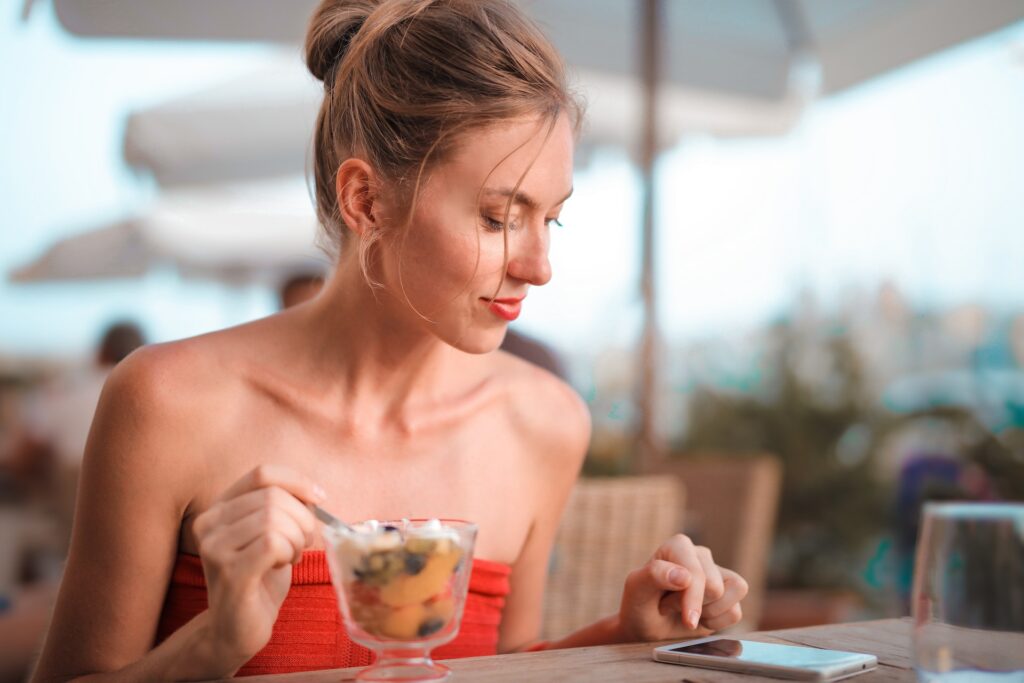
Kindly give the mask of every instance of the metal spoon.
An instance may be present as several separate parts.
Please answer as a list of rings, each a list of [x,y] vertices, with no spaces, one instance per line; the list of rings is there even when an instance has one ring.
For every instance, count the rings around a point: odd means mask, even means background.
[[[337,531],[346,531],[352,533],[356,532],[353,528],[339,518],[335,516],[316,504],[311,503],[310,506],[317,519],[329,527]]]

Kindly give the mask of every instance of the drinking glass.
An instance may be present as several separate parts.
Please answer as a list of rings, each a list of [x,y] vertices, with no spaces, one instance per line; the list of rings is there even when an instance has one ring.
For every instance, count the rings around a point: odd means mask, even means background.
[[[1024,683],[1024,504],[934,503],[925,505],[916,556],[913,591],[913,634],[914,664],[921,683]]]
[[[467,593],[477,525],[460,520],[403,520],[379,522],[362,522],[351,525],[350,529],[325,527],[324,534],[328,544],[328,562],[333,584],[339,597],[339,605],[350,639],[375,651],[376,661],[357,675],[359,681],[434,681],[448,678],[449,669],[431,659],[430,650],[455,638],[458,631]]]

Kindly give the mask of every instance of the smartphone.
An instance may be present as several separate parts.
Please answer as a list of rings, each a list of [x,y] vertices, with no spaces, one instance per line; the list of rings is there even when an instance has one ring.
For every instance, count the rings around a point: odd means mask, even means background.
[[[807,647],[739,640],[728,637],[714,636],[660,647],[654,650],[653,659],[660,662],[761,675],[770,677],[809,681],[835,681],[870,671],[877,667],[877,658],[872,655]]]

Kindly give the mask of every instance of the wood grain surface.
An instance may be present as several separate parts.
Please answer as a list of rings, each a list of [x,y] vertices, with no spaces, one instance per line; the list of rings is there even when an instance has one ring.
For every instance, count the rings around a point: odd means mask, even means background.
[[[443,661],[453,671],[450,682],[471,681],[504,682],[553,681],[560,683],[588,682],[665,683],[766,683],[779,680],[655,662],[651,659],[653,648],[671,641],[661,643],[624,644],[450,660]],[[879,666],[875,671],[850,679],[862,683],[910,683],[916,680],[911,665],[910,637],[911,627],[909,619],[887,620],[841,624],[742,635],[744,639],[868,653],[878,656]],[[354,680],[359,668],[342,669],[246,678],[249,683],[294,683],[300,681],[315,683],[335,683]]]

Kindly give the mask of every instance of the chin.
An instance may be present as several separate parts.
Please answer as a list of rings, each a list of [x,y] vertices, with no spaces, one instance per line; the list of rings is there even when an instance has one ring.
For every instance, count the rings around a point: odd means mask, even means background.
[[[498,349],[503,342],[507,329],[507,324],[491,329],[476,329],[466,330],[460,337],[451,339],[442,337],[442,340],[451,346],[463,352],[478,355],[490,353]]]

